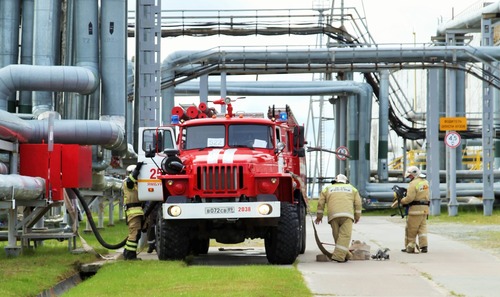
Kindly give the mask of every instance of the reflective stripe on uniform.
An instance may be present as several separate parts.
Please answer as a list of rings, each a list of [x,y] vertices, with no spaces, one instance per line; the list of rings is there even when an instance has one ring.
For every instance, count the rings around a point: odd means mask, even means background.
[[[427,214],[427,212],[422,210],[423,211],[410,211],[409,210],[408,215],[423,215]]]
[[[339,245],[336,245],[335,247],[341,250],[349,252],[349,249],[347,247]]]
[[[142,208],[136,207],[134,207],[126,210],[126,214],[127,216],[132,215],[144,215],[144,212]]]
[[[126,242],[125,249],[131,251],[137,251],[138,243],[136,242],[127,240]]]
[[[347,217],[353,219],[354,219],[354,217],[352,213],[342,212],[338,213],[334,213],[332,217],[332,218],[343,217]]]
[[[134,175],[130,174],[128,175],[130,176],[128,176],[130,180],[132,180],[134,183],[138,181],[132,176]]]

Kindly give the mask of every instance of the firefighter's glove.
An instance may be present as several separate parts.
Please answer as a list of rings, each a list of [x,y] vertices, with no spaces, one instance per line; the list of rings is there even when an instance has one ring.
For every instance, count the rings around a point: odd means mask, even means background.
[[[142,167],[144,163],[145,162],[138,162],[135,169],[134,170],[131,175],[132,175],[133,179],[137,180],[138,176],[140,172],[140,170]]]
[[[135,183],[130,177],[130,176],[126,178],[126,185],[128,189],[133,189],[135,184]]]
[[[315,220],[315,223],[318,224],[322,222],[323,215],[322,213],[318,213]]]

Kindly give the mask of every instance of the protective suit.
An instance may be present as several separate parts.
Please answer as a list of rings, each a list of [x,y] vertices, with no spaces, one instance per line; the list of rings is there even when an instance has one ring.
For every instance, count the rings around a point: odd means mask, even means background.
[[[322,190],[318,204],[316,224],[319,224],[322,220],[325,206],[326,206],[328,215],[328,222],[331,226],[332,230],[332,234],[335,242],[335,248],[332,256],[332,260],[338,262],[345,262],[352,258],[352,254],[349,250],[351,239],[353,223],[357,223],[361,217],[362,207],[361,199],[358,190],[353,186],[349,184],[345,175],[339,174],[336,178],[335,183],[327,186]]]
[[[427,225],[427,219],[429,212],[429,206],[430,202],[429,195],[429,184],[425,177],[421,172],[419,168],[415,166],[409,166],[405,174],[405,177],[411,180],[408,186],[406,197],[401,199],[401,204],[408,207],[408,214],[406,223],[405,238],[405,247],[402,251],[410,253],[419,253],[417,252],[428,253]],[[418,237],[418,245],[417,242],[417,235]]]
[[[129,174],[123,183],[124,204],[125,208],[126,219],[129,231],[123,254],[125,260],[137,260],[137,249],[142,227],[142,223],[144,219],[143,203],[138,198],[137,179],[143,163],[138,163],[138,166],[132,165],[127,168]]]

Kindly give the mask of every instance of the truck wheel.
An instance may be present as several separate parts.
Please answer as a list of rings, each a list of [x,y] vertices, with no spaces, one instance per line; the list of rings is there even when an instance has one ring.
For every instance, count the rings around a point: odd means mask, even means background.
[[[299,249],[299,219],[297,209],[297,207],[291,204],[281,202],[281,216],[277,227],[272,227],[265,239],[265,248],[268,261],[272,264],[283,264],[281,265],[293,264],[298,255]]]
[[[157,251],[159,260],[183,260],[189,253],[189,228],[179,223],[182,223],[162,219],[162,213],[159,213],[158,217],[156,243],[157,241]]]
[[[299,254],[304,254],[306,249],[306,212],[305,203],[302,201],[300,201],[298,211],[299,209],[299,229],[300,227],[299,236],[300,236],[299,241]]]

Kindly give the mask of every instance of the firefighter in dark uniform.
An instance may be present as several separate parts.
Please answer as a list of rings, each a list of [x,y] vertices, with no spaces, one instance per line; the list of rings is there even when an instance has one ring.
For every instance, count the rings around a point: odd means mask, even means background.
[[[419,252],[428,253],[427,225],[426,221],[429,213],[429,206],[430,202],[429,197],[429,184],[425,177],[421,172],[419,168],[415,166],[411,166],[406,169],[405,177],[410,179],[406,195],[406,196],[400,200],[402,205],[408,207],[408,214],[406,223],[405,238],[405,249],[402,249],[403,252],[411,253],[415,253]],[[418,245],[417,242],[417,235],[418,237]]]
[[[351,239],[353,224],[358,222],[361,216],[362,208],[361,198],[358,191],[355,187],[348,183],[347,176],[340,174],[336,176],[335,182],[327,186],[322,190],[318,204],[317,211],[317,216],[315,222],[317,224],[321,223],[325,206],[327,207],[328,219],[328,223],[331,225],[333,237],[335,242],[335,248],[332,256],[332,260],[338,262],[347,262],[352,256],[349,250]]]
[[[130,165],[127,169],[128,176],[123,183],[124,200],[126,219],[129,231],[123,254],[125,260],[137,260],[137,250],[144,218],[143,203],[138,200],[137,179],[143,163],[140,162],[135,165]]]

